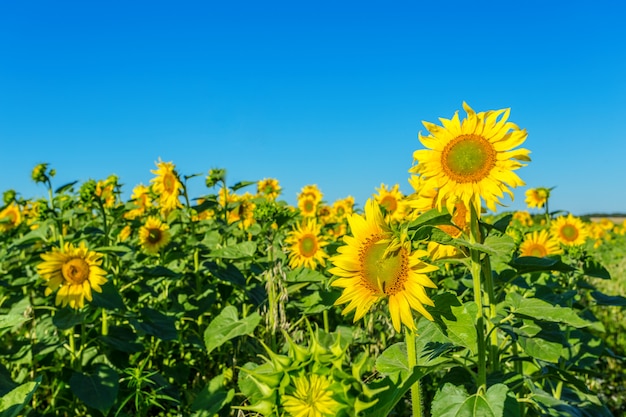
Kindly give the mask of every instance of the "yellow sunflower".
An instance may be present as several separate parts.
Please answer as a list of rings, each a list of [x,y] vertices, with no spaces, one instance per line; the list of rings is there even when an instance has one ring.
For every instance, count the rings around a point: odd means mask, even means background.
[[[353,236],[344,236],[345,245],[338,248],[338,254],[330,259],[335,266],[328,271],[339,278],[332,282],[332,286],[344,288],[343,293],[335,303],[336,305],[348,303],[341,314],[345,315],[356,309],[354,321],[363,317],[373,304],[383,298],[387,298],[393,326],[399,333],[402,323],[412,330],[416,329],[412,309],[431,320],[433,316],[425,309],[424,304],[433,306],[433,302],[426,293],[425,287],[437,288],[426,274],[439,268],[419,260],[428,254],[423,250],[410,251],[410,246],[403,244],[392,244],[393,234],[383,217],[379,206],[374,200],[370,199],[366,202],[364,215],[354,214],[348,218]]]
[[[298,207],[302,216],[307,217],[315,217],[317,213],[317,209],[319,202],[315,197],[311,196],[306,196],[298,199]]]
[[[257,182],[257,194],[265,197],[271,200],[276,200],[278,196],[279,196],[281,192],[281,188],[277,179],[267,178]]]
[[[373,196],[380,206],[384,208],[390,218],[394,220],[400,221],[404,219],[407,214],[407,208],[409,208],[408,204],[399,188],[399,184],[395,184],[392,188],[388,188],[384,183],[378,188],[375,190],[379,193]]]
[[[569,246],[576,246],[584,244],[589,234],[586,226],[579,218],[575,217],[571,214],[570,215],[557,217],[552,223],[550,227],[551,232],[558,240],[562,244]]]
[[[102,202],[105,207],[110,208],[115,205],[116,198],[115,189],[117,186],[118,180],[115,175],[110,175],[106,180],[102,180],[98,181],[96,185],[95,194]]]
[[[138,233],[140,243],[146,252],[151,253],[157,253],[170,242],[169,226],[165,223],[164,223],[158,218],[153,216],[149,216],[144,225],[141,226]]]
[[[158,197],[159,205],[163,214],[166,215],[175,209],[182,207],[179,197],[183,187],[175,170],[175,165],[171,162],[164,162],[160,160],[156,164],[158,169],[150,171],[157,176],[150,180],[154,192]]]
[[[341,411],[342,405],[332,397],[333,392],[331,388],[332,383],[327,377],[316,374],[309,375],[311,376],[301,375],[293,378],[293,390],[290,395],[284,395],[281,400],[282,405],[285,411],[292,417],[327,417],[336,416]]]
[[[37,266],[37,271],[42,278],[47,281],[47,287],[44,294],[48,295],[58,289],[55,301],[56,305],[69,306],[76,309],[83,307],[85,299],[92,302],[92,291],[101,292],[101,286],[106,282],[105,271],[100,268],[102,255],[96,252],[88,250],[84,242],[77,247],[70,243],[66,243],[63,248],[53,248],[52,251],[41,255],[44,261]]]
[[[4,208],[0,213],[0,231],[5,232],[19,225],[22,221],[22,217],[20,209],[18,205],[14,202]]]
[[[527,211],[517,211],[512,214],[512,219],[517,221],[523,226],[529,227],[533,225],[533,219],[529,212]]]
[[[332,208],[333,214],[336,219],[340,220],[345,218],[352,214],[354,209],[354,199],[351,195],[343,199],[339,199],[334,202]]]
[[[285,241],[289,245],[289,263],[290,267],[295,268],[303,266],[314,270],[318,264],[325,265],[325,260],[328,256],[323,248],[328,244],[327,239],[321,236],[321,228],[314,219],[304,220],[301,225],[296,225]]]
[[[130,210],[124,214],[124,217],[128,219],[134,219],[140,217],[145,214],[148,209],[152,203],[150,195],[150,188],[142,184],[140,184],[134,187],[133,192],[131,196],[131,200],[137,207]]]
[[[542,230],[529,233],[526,234],[519,248],[520,256],[530,256],[542,258],[550,255],[563,253],[561,248],[560,248],[558,240],[557,240],[549,234],[548,230],[542,228]]]
[[[543,187],[533,188],[527,190],[525,194],[526,196],[525,202],[529,208],[542,208],[546,203],[550,195],[550,190]]]
[[[303,187],[298,195],[298,200],[310,197],[314,200],[315,204],[321,202],[323,197],[323,193],[321,192],[316,184],[308,185]]]
[[[419,135],[419,140],[428,149],[416,150],[413,155],[415,164],[409,172],[421,175],[428,183],[427,188],[434,188],[438,190],[436,205],[439,210],[445,205],[451,213],[457,201],[461,200],[468,208],[473,207],[478,217],[481,212],[481,200],[491,211],[496,211],[496,206],[505,193],[513,197],[510,187],[521,186],[525,184],[513,171],[525,165],[518,161],[530,161],[529,150],[521,148],[514,149],[525,141],[527,133],[524,129],[520,129],[513,123],[507,121],[510,110],[506,109],[476,113],[467,104],[462,103],[468,117],[460,122],[457,111],[451,120],[441,118],[442,127],[428,122],[422,122],[431,135],[425,136]]]

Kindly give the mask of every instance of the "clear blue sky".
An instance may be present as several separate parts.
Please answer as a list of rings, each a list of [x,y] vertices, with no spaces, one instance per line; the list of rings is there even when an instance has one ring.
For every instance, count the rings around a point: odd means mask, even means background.
[[[517,172],[528,186],[515,189],[515,201],[505,200],[511,209],[523,209],[526,187],[555,187],[550,207],[580,215],[592,212],[626,212],[626,8],[621,1],[374,2],[360,1],[26,1],[0,2],[0,192],[12,188],[28,198],[45,195],[45,189],[30,180],[31,168],[45,161],[58,171],[53,185],[119,175],[127,198],[136,184],[149,182],[157,159],[174,162],[181,174],[204,174],[189,181],[192,197],[205,194],[204,177],[210,168],[226,168],[229,182],[277,178],[284,189],[284,199],[293,204],[302,186],[317,183],[328,203],[352,194],[360,208],[381,184],[397,184],[404,193],[412,191],[407,181],[413,151],[422,147],[417,138],[423,120],[437,122],[439,117],[449,118],[467,102],[477,111],[511,107],[510,120],[529,130],[525,147],[531,150],[532,163]]]

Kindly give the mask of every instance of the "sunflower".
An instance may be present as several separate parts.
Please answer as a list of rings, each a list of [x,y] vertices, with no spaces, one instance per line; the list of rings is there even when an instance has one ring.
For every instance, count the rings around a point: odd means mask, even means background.
[[[433,306],[433,302],[426,293],[425,287],[436,288],[435,284],[424,274],[437,270],[436,266],[425,263],[419,259],[428,254],[423,250],[410,251],[408,244],[392,244],[395,240],[392,231],[384,219],[379,206],[374,200],[370,199],[366,202],[364,215],[353,214],[348,219],[353,236],[344,236],[345,245],[338,248],[338,254],[330,259],[335,266],[328,271],[339,278],[333,282],[332,286],[344,288],[343,292],[335,304],[349,303],[343,310],[344,315],[356,309],[354,321],[363,317],[373,304],[383,298],[387,298],[393,327],[399,332],[402,323],[412,330],[416,330],[412,313],[412,309],[431,320],[431,314],[425,309],[424,304]]]
[[[101,180],[97,182],[95,191],[95,195],[99,198],[102,203],[104,207],[110,208],[115,205],[116,197],[115,190],[118,184],[118,179],[115,175],[111,175],[105,180]]]
[[[170,242],[169,226],[156,217],[150,215],[144,225],[139,228],[139,242],[146,252],[153,253],[157,253]]]
[[[589,234],[589,233],[585,225],[579,218],[575,217],[571,214],[567,216],[560,216],[553,221],[550,227],[551,232],[558,240],[562,244],[569,246],[575,246],[584,244]]]
[[[548,230],[542,228],[542,230],[529,233],[526,234],[519,248],[520,256],[530,256],[542,258],[550,255],[563,253],[557,240],[549,234]]]
[[[528,189],[525,193],[526,198],[525,202],[529,208],[536,208],[540,209],[545,205],[550,195],[550,190],[543,187],[535,188]]]
[[[324,266],[325,260],[328,256],[323,249],[328,243],[326,239],[320,235],[321,228],[313,218],[305,221],[300,225],[296,225],[284,242],[290,245],[289,262],[290,267],[295,268],[303,266],[314,270],[318,264]]]
[[[136,207],[130,210],[124,214],[124,217],[128,219],[134,219],[142,216],[147,210],[151,206],[150,188],[142,184],[140,184],[134,187],[133,192],[131,196],[131,201]]]
[[[327,417],[336,416],[343,406],[332,397],[331,381],[325,376],[314,374],[307,376],[305,374],[293,378],[293,390],[290,395],[284,395],[281,400],[282,405],[284,409],[290,416],[297,417]]]
[[[100,268],[102,255],[96,252],[88,250],[84,242],[77,247],[70,243],[66,243],[63,248],[53,248],[52,251],[41,255],[44,261],[37,266],[37,271],[42,278],[47,281],[47,287],[44,294],[48,295],[59,288],[56,296],[55,305],[69,306],[76,309],[84,307],[84,300],[92,301],[92,291],[101,292],[101,286],[106,282],[105,271]]]
[[[518,222],[523,226],[528,227],[533,226],[534,222],[532,217],[528,211],[517,211],[512,214],[512,219],[517,221]]]
[[[303,217],[315,217],[317,213],[318,202],[316,198],[312,196],[306,196],[298,199],[298,207]]]
[[[525,165],[518,161],[530,161],[529,155],[530,151],[522,148],[514,149],[526,140],[527,132],[508,121],[510,109],[506,109],[476,113],[464,101],[463,105],[468,117],[460,122],[457,111],[451,120],[441,118],[442,127],[428,122],[422,122],[431,135],[425,136],[419,135],[419,140],[428,149],[416,150],[413,155],[415,164],[409,171],[421,175],[427,183],[427,188],[434,188],[438,190],[436,205],[439,210],[445,205],[451,213],[457,201],[461,200],[467,208],[473,207],[478,217],[481,212],[481,200],[491,211],[496,211],[496,204],[500,204],[499,200],[506,193],[513,199],[513,194],[509,188],[525,185],[513,171]],[[472,211],[468,209],[468,219]]]
[[[154,193],[159,196],[159,205],[163,214],[166,215],[175,209],[182,207],[179,197],[183,187],[175,170],[175,165],[171,162],[164,162],[160,160],[156,164],[158,169],[150,171],[157,176],[150,180]]]
[[[4,208],[0,213],[0,231],[5,232],[19,225],[22,220],[22,216],[18,205],[14,202]]]
[[[373,196],[380,206],[384,208],[388,216],[393,220],[402,221],[407,214],[407,208],[409,208],[408,204],[399,188],[399,184],[396,184],[392,187],[388,188],[384,183],[379,188],[375,188],[378,194]]]
[[[354,199],[351,195],[343,199],[339,199],[334,202],[332,206],[333,215],[334,215],[336,219],[341,220],[352,214],[354,209]]]
[[[303,187],[298,195],[298,200],[310,197],[314,200],[315,204],[321,202],[323,197],[323,193],[319,189],[315,183],[311,185],[307,185]]]
[[[281,192],[281,188],[277,179],[267,178],[257,182],[257,194],[265,197],[271,200],[276,200]]]

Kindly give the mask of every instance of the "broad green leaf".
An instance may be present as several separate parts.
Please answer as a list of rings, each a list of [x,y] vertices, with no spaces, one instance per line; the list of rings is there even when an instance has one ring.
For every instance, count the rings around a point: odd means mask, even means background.
[[[229,340],[242,335],[251,334],[260,322],[261,316],[255,312],[248,316],[240,320],[238,314],[236,307],[232,306],[227,306],[222,311],[209,325],[204,334],[204,339],[208,354]]]
[[[141,351],[143,349],[143,345],[137,341],[137,334],[130,327],[112,326],[108,330],[108,334],[100,337],[106,344],[115,349],[123,352],[132,353]]]
[[[446,383],[440,391],[438,391],[433,400],[432,407],[432,415],[439,417],[503,417],[505,408],[507,409],[506,417],[519,415],[519,409],[516,407],[506,406],[508,390],[507,386],[503,384],[496,384],[490,387],[486,393],[478,393],[470,396],[467,392],[464,387],[460,387],[450,383]]]
[[[61,309],[53,316],[52,320],[54,324],[58,329],[63,330],[68,329],[76,325],[84,322],[86,318],[86,315],[84,311],[79,311],[69,307],[66,307]]]
[[[203,265],[209,270],[211,274],[217,278],[230,283],[240,286],[244,286],[246,283],[246,278],[243,274],[234,264],[228,263],[225,265],[221,265],[216,262],[210,261],[206,261]]]
[[[0,315],[0,335],[1,335],[12,329],[16,328],[20,326],[31,318],[25,316],[23,313],[19,314],[17,313],[11,312],[7,314]]]
[[[67,183],[59,187],[55,190],[54,194],[60,194],[66,191],[67,190],[71,189],[74,185],[78,183],[78,181],[72,181],[74,182]]]
[[[610,296],[603,293],[599,291],[591,291],[591,295],[596,301],[597,305],[618,306],[623,307],[621,306],[626,306],[626,297],[620,296],[618,295],[614,296]]]
[[[529,272],[542,271],[552,271],[569,272],[574,271],[576,269],[564,263],[559,259],[555,257],[554,258],[548,257],[541,258],[529,256],[514,258],[509,264],[521,274]]]
[[[375,361],[377,371],[396,380],[399,375],[401,379],[406,379],[409,374],[409,370],[407,352],[406,343],[402,342],[394,344],[386,349]]]
[[[388,376],[371,383],[366,386],[366,391],[372,393],[367,400],[372,401],[376,402],[371,408],[367,408],[366,413],[367,417],[385,417],[389,415],[397,404],[411,388],[413,384],[419,380],[429,372],[419,368],[415,367],[408,377],[400,380],[395,379]]]
[[[248,258],[254,256],[257,247],[255,242],[247,241],[227,246],[213,250],[210,254],[211,257],[221,258],[228,259],[239,259]]]
[[[177,332],[175,324],[175,319],[151,308],[142,308],[140,311],[140,319],[130,319],[131,324],[138,330],[154,336],[162,340],[173,340],[177,338]]]
[[[454,316],[453,320],[446,317],[441,318],[444,326],[442,330],[447,337],[453,342],[469,349],[472,353],[476,353],[477,345],[477,336],[475,324],[475,320],[478,309],[475,302],[468,302],[461,306],[451,306],[451,311]]]
[[[101,287],[103,291],[99,293],[95,291],[92,292],[93,300],[92,304],[98,307],[102,307],[109,310],[122,309],[125,307],[124,302],[118,290],[110,279]]]
[[[99,253],[108,253],[115,254],[119,256],[120,256],[131,251],[130,247],[118,245],[116,246],[107,246],[99,247],[93,250]]]
[[[70,387],[73,393],[84,403],[88,406],[97,409],[106,415],[109,409],[112,407],[116,400],[119,386],[119,376],[116,371],[107,365],[99,363],[95,365],[93,372],[89,373],[82,373],[74,372],[70,380]]]
[[[460,245],[486,253],[492,256],[507,256],[515,249],[515,243],[512,237],[505,235],[489,235],[483,243],[473,243],[460,239],[456,239],[456,245]]]
[[[191,411],[195,412],[193,417],[212,417],[227,404],[231,402],[235,394],[235,390],[231,388],[228,391],[225,387],[225,379],[223,375],[218,375],[210,380],[208,384],[201,390],[194,400],[191,406]]]
[[[35,391],[41,382],[41,376],[38,376],[34,381],[28,382],[18,386],[0,398],[0,417],[14,417],[18,416],[24,407],[26,405],[30,402]]]
[[[590,257],[586,257],[583,266],[583,271],[585,275],[597,278],[604,279],[611,279],[610,272],[601,264],[597,261]]]
[[[444,224],[448,225],[451,224],[451,217],[444,208],[443,212],[436,209],[432,209],[418,216],[415,220],[411,221],[409,225],[409,229],[416,229],[422,226],[427,225],[439,225]]]
[[[525,298],[516,293],[509,293],[506,297],[506,301],[510,307],[510,311],[517,316],[527,317],[531,319],[562,323],[578,328],[589,327],[591,323],[579,317],[573,309],[565,307],[555,306],[540,299],[534,298]]]
[[[563,348],[562,344],[555,342],[546,340],[540,337],[520,337],[519,342],[525,353],[534,358],[553,363],[557,363],[561,355],[561,352]]]

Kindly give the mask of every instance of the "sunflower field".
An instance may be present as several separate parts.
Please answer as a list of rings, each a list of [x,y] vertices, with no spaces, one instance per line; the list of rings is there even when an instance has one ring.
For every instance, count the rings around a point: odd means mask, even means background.
[[[295,417],[406,416],[458,417],[621,416],[626,412],[626,378],[623,368],[626,345],[623,290],[626,280],[626,223],[606,218],[591,220],[548,209],[552,188],[529,188],[525,195],[528,211],[497,211],[502,198],[525,184],[516,172],[530,162],[530,151],[521,147],[528,134],[509,120],[509,109],[476,112],[464,103],[465,116],[440,119],[441,125],[424,122],[429,135],[418,137],[423,148],[414,151],[414,165],[407,168],[411,194],[402,194],[399,185],[382,184],[361,209],[350,196],[330,203],[315,184],[307,185],[297,194],[297,207],[283,201],[279,180],[271,178],[230,184],[224,169],[189,175],[177,171],[173,162],[156,161],[149,185],[137,184],[126,202],[118,177],[54,185],[55,170],[45,163],[33,168],[32,178],[48,196],[40,199],[23,199],[14,190],[4,192],[0,218],[0,416],[291,416]],[[205,181],[206,193],[198,197],[187,194],[189,181]]]

